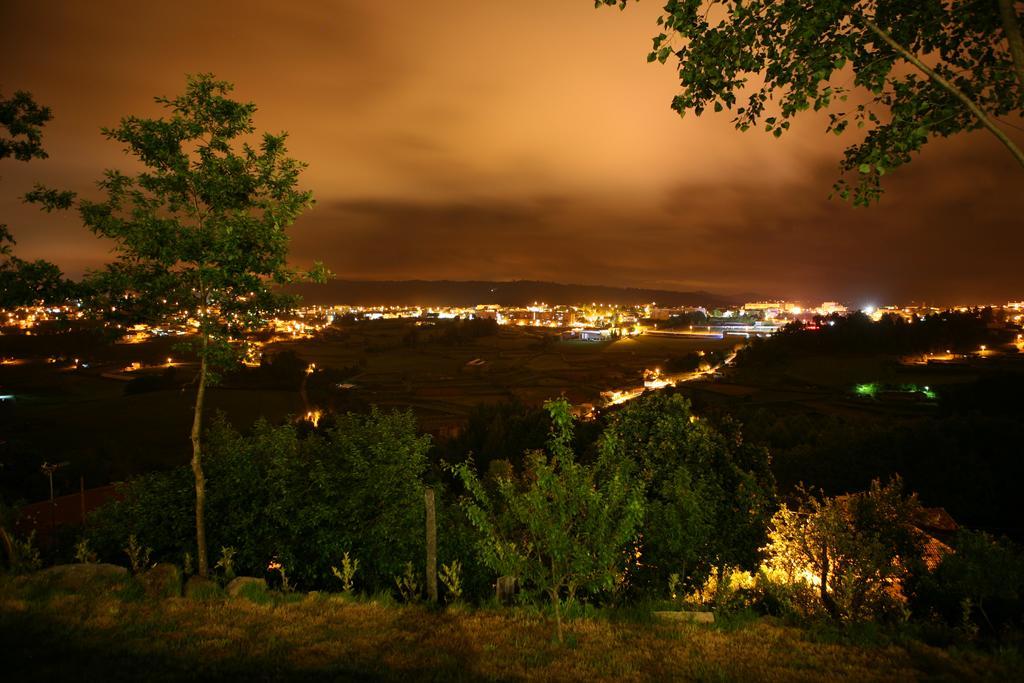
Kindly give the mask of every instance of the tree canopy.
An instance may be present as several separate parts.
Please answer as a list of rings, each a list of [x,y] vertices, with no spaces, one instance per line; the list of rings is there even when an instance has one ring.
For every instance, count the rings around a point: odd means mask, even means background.
[[[915,494],[904,495],[901,479],[897,477],[884,486],[876,479],[867,491],[831,498],[815,496],[803,491],[796,509],[783,505],[772,521],[770,564],[799,579],[801,574],[817,588],[822,604],[832,617],[838,619],[856,619],[872,613],[884,612],[892,598],[890,589],[899,584],[922,561],[924,537],[914,526],[922,510]]]
[[[633,580],[641,589],[661,589],[670,575],[678,572],[687,586],[700,585],[713,569],[740,567],[751,570],[757,567],[761,548],[765,543],[775,492],[767,451],[744,441],[735,425],[727,424],[727,429],[718,430],[694,415],[687,400],[680,396],[657,392],[638,398],[614,416],[603,438],[616,443],[619,456],[645,485],[646,499],[640,562]]]
[[[185,313],[197,322],[201,338],[208,344],[203,357],[228,351],[228,342],[259,323],[286,301],[275,295],[270,286],[290,281],[297,274],[287,267],[288,227],[313,202],[311,192],[296,188],[303,164],[287,156],[286,134],[265,134],[253,144],[255,105],[230,99],[231,85],[208,74],[188,78],[185,93],[175,98],[155,98],[171,115],[151,120],[129,115],[115,128],[102,130],[107,139],[123,144],[127,153],[145,164],[146,170],[133,177],[108,169],[98,184],[107,199],[97,202],[82,200],[78,208],[84,224],[96,234],[114,241],[117,260],[92,277],[93,288],[120,317],[132,320],[163,320]]]
[[[15,256],[12,247],[17,243],[5,223],[0,225],[0,307],[5,308],[31,304],[41,301],[55,302],[65,300],[71,296],[73,288],[55,264],[44,260],[26,261]],[[42,127],[52,120],[52,111],[47,107],[36,103],[31,94],[24,91],[18,91],[10,98],[4,98],[0,93],[0,160],[11,157],[17,160],[26,162],[34,159],[44,159],[48,156],[42,144]]]
[[[864,206],[880,198],[882,176],[908,162],[930,139],[985,128],[1024,166],[1024,151],[1005,129],[1024,116],[1024,47],[1021,36],[1021,15],[1011,0],[666,0],[648,61],[676,61],[681,90],[671,105],[680,114],[730,110],[737,130],[761,127],[778,138],[791,127],[791,119],[808,110],[829,112],[828,131],[839,136],[852,127],[864,130],[863,137],[845,150],[835,192]],[[595,0],[595,5],[618,5],[624,9],[630,0]]]
[[[0,135],[0,160],[13,156],[16,160],[27,161],[34,159],[44,159],[48,156],[42,145],[42,127],[53,119],[50,108],[36,103],[31,94],[25,91],[16,91],[11,98],[4,98],[0,93],[0,127],[6,130],[6,135]]]

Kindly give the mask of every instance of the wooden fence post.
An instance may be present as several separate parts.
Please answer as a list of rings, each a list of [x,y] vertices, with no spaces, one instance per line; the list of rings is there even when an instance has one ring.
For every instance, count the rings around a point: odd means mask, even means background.
[[[437,602],[438,598],[437,575],[437,545],[435,499],[434,490],[429,486],[425,490],[426,525],[426,586],[429,602]]]

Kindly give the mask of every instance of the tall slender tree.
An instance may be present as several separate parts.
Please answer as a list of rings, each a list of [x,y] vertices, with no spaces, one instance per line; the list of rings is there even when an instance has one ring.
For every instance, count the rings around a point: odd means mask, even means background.
[[[264,324],[271,313],[289,302],[271,288],[300,276],[287,266],[288,228],[313,202],[312,193],[297,187],[303,164],[287,156],[286,133],[256,135],[253,121],[256,105],[231,99],[232,85],[209,74],[188,77],[184,94],[173,98],[155,98],[167,114],[158,118],[125,117],[117,127],[102,130],[107,138],[117,142],[145,168],[134,176],[108,169],[97,185],[106,197],[101,201],[78,200],[78,210],[85,225],[98,236],[114,241],[117,260],[87,278],[94,308],[110,318],[137,323],[182,318],[195,330],[195,350],[199,363],[191,431],[192,467],[195,484],[195,518],[198,573],[208,574],[205,508],[206,486],[203,470],[203,433],[206,392],[225,368],[238,361],[247,331]],[[39,186],[32,197],[51,207],[63,204],[53,192]],[[309,275],[317,278],[324,272],[319,264]]]

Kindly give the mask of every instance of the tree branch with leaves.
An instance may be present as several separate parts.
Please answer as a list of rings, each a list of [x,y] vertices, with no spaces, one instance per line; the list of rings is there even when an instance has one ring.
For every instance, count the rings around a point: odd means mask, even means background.
[[[829,112],[827,131],[840,136],[852,126],[864,131],[862,139],[846,148],[834,192],[858,205],[868,205],[882,196],[882,177],[913,158],[929,140],[984,128],[1024,167],[1024,151],[1008,129],[1018,127],[1007,118],[1021,120],[1024,113],[1024,49],[1021,38],[1022,11],[1013,0],[667,0],[648,61],[676,61],[681,90],[671,104],[678,114],[731,111],[735,127],[742,131],[759,127],[779,138],[791,126],[791,119],[808,110]],[[627,6],[629,0],[595,0],[595,5]]]
[[[7,308],[38,303],[44,301],[52,303],[64,302],[71,297],[74,287],[64,277],[58,266],[45,260],[26,261],[14,255],[13,250],[16,241],[6,224],[0,224],[0,304],[0,308]],[[0,137],[0,160],[11,157],[24,163],[36,159],[46,159],[48,155],[42,145],[42,129],[53,118],[50,108],[36,103],[30,93],[18,90],[11,98],[0,97],[0,131],[5,131]]]

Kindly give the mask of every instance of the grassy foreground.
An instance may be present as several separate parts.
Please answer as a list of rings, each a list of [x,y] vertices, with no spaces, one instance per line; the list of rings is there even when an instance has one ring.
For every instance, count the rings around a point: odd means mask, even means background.
[[[532,610],[437,610],[322,594],[294,595],[265,594],[257,599],[217,596],[202,600],[183,598],[150,598],[132,581],[114,586],[69,590],[26,577],[0,577],[0,638],[6,654],[1,665],[4,680],[203,680],[220,679],[273,680],[609,680],[818,681],[1015,679],[1016,657],[995,657],[974,651],[943,650],[914,641],[864,645],[812,637],[810,632],[766,619],[749,620],[726,627],[650,622],[601,617],[570,621],[564,646],[552,642],[552,625]]]

